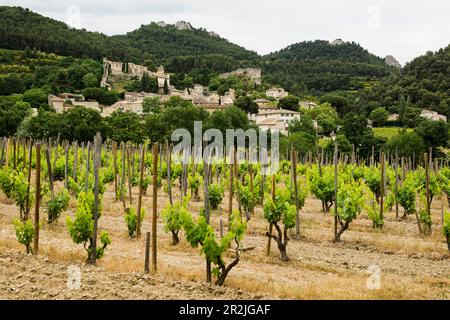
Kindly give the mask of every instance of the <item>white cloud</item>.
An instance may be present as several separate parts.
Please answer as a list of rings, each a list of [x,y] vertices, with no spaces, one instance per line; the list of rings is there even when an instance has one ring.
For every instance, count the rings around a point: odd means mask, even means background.
[[[150,22],[162,20],[172,23],[178,20],[188,20],[196,27],[202,27],[216,32],[233,42],[263,54],[278,50],[290,44],[302,41],[319,39],[330,40],[338,38],[359,43],[373,53],[380,56],[393,54],[402,64],[430,50],[434,51],[449,44],[450,24],[448,17],[450,10],[450,2],[437,0],[400,0],[396,1],[382,0],[350,0],[344,1],[306,0],[224,0],[220,1],[202,0],[134,0],[123,1],[87,0],[12,0],[0,2],[4,5],[18,5],[65,22],[67,18],[66,10],[71,5],[79,5],[81,12],[81,25],[88,30],[101,32],[112,35],[125,33]]]

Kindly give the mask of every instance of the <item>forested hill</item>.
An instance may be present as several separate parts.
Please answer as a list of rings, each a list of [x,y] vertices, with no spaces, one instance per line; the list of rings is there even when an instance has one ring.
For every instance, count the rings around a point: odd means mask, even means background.
[[[17,50],[34,49],[63,56],[94,59],[100,62],[103,57],[127,62],[144,63],[149,66],[164,65],[167,71],[173,73],[173,83],[180,87],[189,86],[196,82],[207,86],[218,74],[242,67],[262,67],[265,84],[278,84],[297,96],[310,95],[321,96],[325,93],[336,91],[372,91],[368,93],[383,106],[391,109],[398,104],[400,96],[409,97],[411,104],[423,108],[431,108],[450,116],[449,87],[449,47],[434,53],[429,53],[412,61],[401,70],[387,65],[383,59],[372,54],[356,43],[339,41],[331,43],[322,40],[303,42],[291,45],[281,50],[262,57],[255,53],[205,30],[193,28],[189,25],[182,28],[171,25],[164,25],[151,22],[123,35],[109,36],[100,33],[69,28],[66,24],[19,7],[0,6],[0,48]]]
[[[393,112],[402,112],[400,105],[407,106],[412,108],[427,109],[431,109],[450,117],[450,44],[446,47],[434,52],[428,52],[424,55],[418,57],[406,64],[401,73],[394,74],[382,81],[381,85],[375,87],[369,91],[367,99],[378,102],[380,105],[389,109]]]
[[[306,91],[316,94],[338,90],[357,90],[369,85],[392,72],[393,68],[386,65],[384,60],[370,53],[358,44],[345,42],[337,45],[331,45],[328,41],[318,40],[298,43],[287,47],[277,52],[272,53],[263,57],[263,69],[267,81],[281,85],[294,93],[301,94]]]
[[[81,58],[91,58],[99,60],[104,57],[125,61],[141,63],[148,59],[152,60],[157,64],[164,62],[167,58],[177,56],[202,57],[214,54],[219,54],[235,61],[232,67],[254,63],[260,58],[256,53],[245,49],[226,40],[201,29],[179,30],[173,26],[162,27],[154,23],[142,26],[138,29],[125,35],[109,36],[100,33],[74,29],[69,27],[64,23],[38,14],[26,9],[19,7],[0,6],[0,43],[2,48],[9,49],[23,50],[27,47],[50,53]]]
[[[403,70],[402,78],[400,78],[399,85],[404,91],[404,95],[410,96],[411,102],[416,104],[420,107],[434,109],[450,116],[450,44],[445,48],[441,49],[436,52],[429,52],[422,56],[418,57],[407,64]]]
[[[129,46],[126,41],[95,32],[89,32],[85,30],[78,30],[68,27],[65,23],[40,15],[29,10],[18,7],[14,7],[0,6],[0,38],[1,48],[6,49],[24,50],[26,48],[36,49],[44,52],[67,56],[72,56],[80,58],[91,58],[99,60],[106,56],[112,58],[121,59],[127,55],[137,58],[142,56],[142,52]]]
[[[126,41],[133,47],[145,52],[149,52],[154,56],[160,59],[166,59],[175,56],[195,56],[211,54],[220,54],[240,60],[256,61],[259,57],[256,52],[250,51],[216,35],[211,35],[207,30],[193,28],[189,30],[179,30],[173,25],[168,25],[162,27],[155,23],[150,23],[139,28],[122,36],[116,36],[115,38]]]

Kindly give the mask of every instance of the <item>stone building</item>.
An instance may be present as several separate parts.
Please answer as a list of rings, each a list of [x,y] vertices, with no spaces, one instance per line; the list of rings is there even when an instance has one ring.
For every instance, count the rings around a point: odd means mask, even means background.
[[[243,68],[230,72],[221,74],[219,77],[225,79],[231,76],[243,76],[248,78],[254,82],[255,84],[260,85],[262,76],[261,69],[255,68],[249,68],[241,69]]]
[[[139,115],[143,114],[143,110],[142,101],[137,101],[133,102],[122,100],[110,106],[104,107],[102,113],[100,114],[104,117],[110,116],[113,112],[120,110],[126,112],[128,111],[133,112]]]
[[[273,87],[267,90],[266,91],[266,96],[271,97],[272,97],[278,100],[287,96],[288,96],[288,92],[283,89],[284,88],[277,87]]]
[[[84,96],[68,93],[63,93],[58,96],[51,94],[48,95],[48,105],[53,108],[54,108],[56,112],[61,113],[66,111],[76,106],[81,106],[101,112],[101,107],[97,101],[93,101],[85,100]]]
[[[126,73],[124,71],[124,67],[122,62],[110,61],[106,58],[103,59],[104,68],[103,77],[102,76],[101,86],[110,88],[111,87],[108,81],[109,76],[124,77],[132,78],[136,76],[139,80],[146,73],[151,77],[156,78],[158,83],[159,92],[162,94],[166,81],[169,91],[175,88],[171,87],[170,79],[170,75],[166,73],[163,66],[158,67],[156,72],[149,71],[147,67],[145,66],[132,63],[128,63],[127,66],[128,69]]]
[[[436,121],[443,121],[447,122],[447,117],[438,113],[438,112],[430,110],[424,109],[426,110],[422,110],[421,115],[421,117],[431,120]]]
[[[258,109],[260,112],[263,111],[270,111],[277,110],[278,108],[275,102],[265,99],[257,99],[253,101],[258,105]]]
[[[317,107],[317,104],[311,101],[300,101],[299,104],[300,108],[310,110],[315,109],[313,108]]]
[[[277,109],[279,110],[262,111],[255,115],[250,115],[249,119],[253,121],[260,127],[265,129],[278,130],[281,134],[288,135],[288,129],[289,123],[295,119],[300,119],[300,114],[299,112],[281,109]]]

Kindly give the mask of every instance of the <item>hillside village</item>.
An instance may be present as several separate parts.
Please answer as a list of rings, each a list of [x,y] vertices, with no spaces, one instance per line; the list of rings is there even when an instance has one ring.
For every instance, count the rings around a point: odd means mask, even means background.
[[[210,113],[219,110],[223,110],[234,105],[236,98],[235,90],[231,89],[222,96],[197,83],[191,88],[180,90],[176,89],[170,82],[170,74],[165,72],[164,67],[160,66],[153,72],[143,65],[113,61],[103,58],[103,74],[100,86],[111,90],[111,78],[140,79],[146,74],[150,77],[157,79],[158,93],[138,92],[125,92],[123,99],[110,106],[101,105],[97,101],[87,100],[80,94],[61,93],[57,96],[52,94],[48,94],[48,105],[54,108],[56,112],[61,113],[76,106],[82,106],[98,111],[104,118],[119,110],[132,112],[141,115],[145,114],[143,107],[143,103],[146,98],[158,98],[162,103],[166,102],[172,97],[179,97],[184,100],[191,102],[196,106],[206,109]],[[277,101],[290,95],[284,88],[273,86],[265,91],[266,98],[259,98],[254,100],[258,107],[258,112],[254,114],[248,114],[248,118],[263,130],[277,131],[287,136],[290,122],[296,119],[300,119],[300,112],[278,108]],[[218,77],[224,79],[234,76],[247,78],[256,84],[261,84],[262,74],[261,69],[253,68],[245,68],[222,74]],[[431,110],[422,110],[421,117],[435,121],[447,121],[447,117]],[[312,101],[299,101],[298,108],[312,110],[318,105]],[[399,114],[389,114],[388,121],[399,121]],[[336,39],[331,45],[340,45],[342,40]],[[372,122],[368,120],[368,126],[372,126]]]
[[[62,93],[58,95],[48,94],[48,105],[60,113],[76,106],[83,106],[100,112],[102,116],[106,117],[119,110],[132,112],[140,115],[144,115],[143,104],[145,98],[159,98],[161,102],[166,102],[172,97],[179,97],[211,112],[225,109],[234,105],[236,98],[235,90],[231,89],[222,96],[215,92],[211,92],[204,86],[198,84],[180,91],[170,84],[170,74],[166,73],[163,66],[158,67],[155,72],[149,70],[146,66],[107,60],[106,57],[103,61],[103,74],[101,82],[101,86],[111,90],[111,78],[134,78],[141,79],[145,74],[157,80],[158,88],[158,93],[136,92],[124,92],[124,99],[117,102],[110,106],[101,105],[96,101],[88,100],[81,94]],[[277,101],[289,95],[287,91],[280,87],[271,87],[265,91],[266,99],[255,99],[254,101],[258,106],[258,114],[248,114],[249,120],[253,121],[263,130],[278,131],[283,134],[287,135],[289,123],[293,120],[300,118],[300,112],[277,108]],[[245,68],[222,74],[218,77],[225,78],[233,76],[246,77],[256,84],[261,84],[261,70],[256,68]],[[299,107],[307,109],[313,109],[317,104],[311,101],[299,101]]]

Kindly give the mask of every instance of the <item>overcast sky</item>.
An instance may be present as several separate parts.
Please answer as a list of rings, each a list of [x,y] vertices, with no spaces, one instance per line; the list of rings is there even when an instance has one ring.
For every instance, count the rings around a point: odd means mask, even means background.
[[[450,0],[344,0],[223,0],[219,1],[207,0],[69,0],[0,0],[1,5],[17,5],[28,8],[39,13],[91,31],[98,31],[109,35],[126,33],[152,21],[164,21],[171,23],[181,20],[190,21],[194,27],[202,27],[216,32],[226,39],[262,54],[278,50],[290,44],[314,39],[333,40],[340,37],[345,41],[355,41],[378,56],[394,55],[402,64],[430,50],[435,51],[450,44]]]

